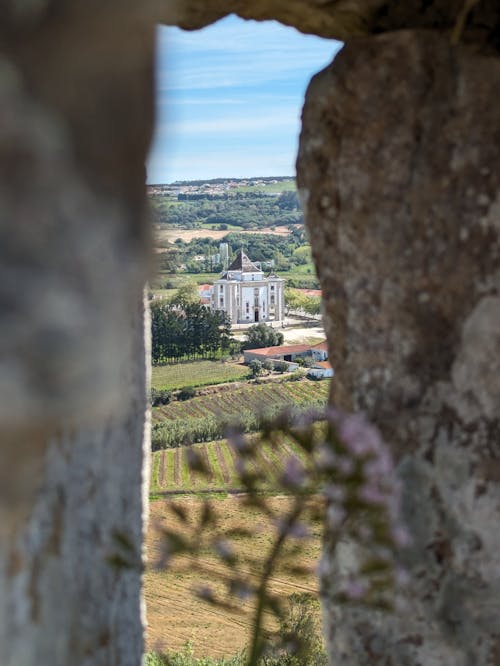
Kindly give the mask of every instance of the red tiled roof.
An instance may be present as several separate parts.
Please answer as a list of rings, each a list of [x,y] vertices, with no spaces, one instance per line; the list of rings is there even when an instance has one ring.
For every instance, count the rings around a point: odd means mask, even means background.
[[[277,346],[265,348],[260,348],[244,350],[244,351],[267,356],[278,354],[281,355],[285,355],[304,352],[312,348],[308,345],[300,344],[301,345],[281,346]]]

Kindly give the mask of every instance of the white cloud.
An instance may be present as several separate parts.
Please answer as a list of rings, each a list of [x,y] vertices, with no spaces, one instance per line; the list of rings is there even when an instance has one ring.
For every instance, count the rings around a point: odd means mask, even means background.
[[[272,116],[255,117],[247,116],[239,116],[235,117],[227,116],[211,120],[197,120],[193,121],[183,120],[168,122],[160,124],[157,128],[157,133],[166,135],[173,134],[201,134],[213,133],[217,134],[240,133],[261,130],[261,131],[279,128],[294,129],[298,126],[298,118],[293,116],[285,117],[281,114]]]
[[[310,76],[326,65],[339,47],[338,43],[302,35],[296,31],[272,22],[256,24],[231,17],[201,31],[190,33],[174,28],[160,28],[158,36],[157,101],[158,123],[148,165],[148,182],[157,182],[225,176],[244,177],[259,175],[293,175],[303,94]]]

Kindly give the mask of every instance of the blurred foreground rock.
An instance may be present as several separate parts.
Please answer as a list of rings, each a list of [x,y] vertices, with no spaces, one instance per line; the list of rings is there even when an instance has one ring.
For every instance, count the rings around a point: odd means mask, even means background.
[[[325,595],[325,614],[332,665],[460,666],[500,664],[498,620],[500,613],[500,487],[500,159],[497,147],[500,134],[500,116],[491,94],[500,84],[500,60],[473,55],[438,35],[403,33],[353,41],[339,55],[332,65],[313,79],[307,95],[298,164],[299,180],[311,240],[326,303],[326,328],[336,369],[332,401],[350,410],[363,410],[377,424],[399,460],[405,515],[414,542],[400,557],[411,575],[406,609],[395,616],[335,608]],[[348,544],[333,552],[327,545],[324,561],[333,581],[339,568],[349,565]]]
[[[141,565],[146,447],[146,360],[144,336],[143,288],[147,274],[149,245],[145,215],[144,166],[151,131],[153,27],[131,16],[111,23],[107,14],[68,9],[34,25],[19,21],[6,36],[4,21],[0,28],[0,449],[0,662],[1,666],[139,665],[142,651]]]

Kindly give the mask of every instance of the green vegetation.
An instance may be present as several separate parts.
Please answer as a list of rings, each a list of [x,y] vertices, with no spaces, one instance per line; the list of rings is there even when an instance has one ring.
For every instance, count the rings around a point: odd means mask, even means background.
[[[283,383],[250,384],[234,390],[224,391],[196,397],[185,402],[176,402],[153,409],[153,425],[152,442],[153,450],[169,448],[192,442],[205,442],[222,438],[229,424],[238,424],[246,432],[254,432],[260,429],[262,423],[284,409],[321,408],[326,404],[329,386],[327,381],[318,383],[303,379],[298,373],[296,378],[301,380]]]
[[[291,288],[287,288],[285,291],[285,301],[287,306],[290,310],[303,312],[310,315],[318,315],[321,311],[321,296],[311,296],[303,293],[299,290]]]
[[[241,347],[244,349],[255,349],[282,345],[284,341],[284,337],[283,333],[272,328],[264,323],[261,323],[250,326],[245,333],[246,340]]]
[[[164,493],[197,494],[216,491],[224,493],[242,489],[236,467],[236,454],[226,440],[222,440],[154,452],[150,492],[154,496]],[[302,455],[300,448],[291,440],[283,440],[278,445],[266,443],[260,447],[256,464],[266,471],[266,479],[262,485],[262,490],[273,491],[276,487],[276,480],[283,471],[283,463],[293,455],[299,460]],[[191,450],[196,451],[203,459],[207,468],[207,474],[196,474],[190,471],[186,453]]]
[[[181,229],[188,235],[171,243],[165,238],[157,243],[164,248],[168,248],[168,252],[157,255],[158,275],[152,285],[155,290],[172,288],[173,275],[178,271],[197,276],[199,283],[212,282],[219,277],[222,266],[218,257],[220,242],[228,242],[230,257],[242,247],[254,261],[263,262],[264,269],[271,267],[288,280],[288,286],[299,288],[318,288],[319,284],[311,258],[310,247],[306,237],[294,180],[290,178],[242,181],[242,185],[227,187],[229,182],[222,179],[207,182],[195,181],[183,184],[188,186],[186,195],[180,195],[185,201],[177,201],[178,186],[163,186],[150,195],[161,235],[167,227]],[[198,237],[194,236],[196,228],[227,233],[216,238]],[[287,227],[290,233],[281,235],[264,234],[263,229],[273,229],[278,227]],[[210,185],[212,189],[208,192],[204,185]]]
[[[152,344],[152,358],[153,364],[165,363],[169,360],[187,360],[197,358],[216,357],[221,350],[229,349],[231,340],[229,319],[223,312],[213,311],[198,303],[191,303],[177,297],[172,303],[154,301],[151,306]]]
[[[199,658],[194,657],[190,644],[188,643],[183,651],[165,655],[166,654],[150,653],[146,655],[145,666],[244,666],[244,662],[239,655],[229,659],[221,658],[221,659],[205,657]]]
[[[296,192],[296,183],[294,178],[285,178],[283,179],[279,179],[278,182],[268,182],[263,185],[256,184],[254,185],[241,185],[237,188],[236,192],[256,192],[273,193]]]
[[[176,390],[187,386],[196,387],[207,386],[242,380],[248,378],[248,368],[243,364],[208,360],[206,361],[194,361],[161,366],[153,366],[152,373],[152,386],[157,389]]]
[[[171,267],[184,265],[188,273],[196,274],[206,271],[221,271],[223,267],[220,261],[219,251],[221,242],[228,243],[230,259],[243,247],[253,261],[258,261],[269,267],[273,265],[276,270],[285,271],[292,269],[306,275],[314,273],[310,251],[310,246],[306,241],[302,227],[294,227],[293,233],[281,235],[257,232],[249,234],[230,231],[222,238],[217,239],[204,237],[195,237],[188,241],[178,238],[174,243],[167,244],[163,242],[169,249],[168,253],[161,256],[161,260]]]
[[[155,196],[152,200],[156,223],[173,225],[188,229],[198,228],[205,224],[216,224],[219,228],[226,229],[225,225],[231,225],[246,229],[257,229],[265,227],[304,223],[296,192],[290,190],[280,194],[255,191],[213,194],[198,192],[179,194],[176,203],[169,197]]]
[[[247,520],[228,530],[228,523],[207,499],[199,506],[195,515],[175,500],[167,504],[166,522],[169,527],[163,531],[165,551],[169,554],[171,571],[177,563],[183,565],[187,556],[191,564],[191,571],[208,577],[208,584],[198,587],[196,594],[213,608],[240,612],[243,599],[252,599],[252,624],[246,652],[242,655],[245,666],[281,665],[306,666],[325,666],[326,661],[320,638],[316,634],[314,604],[301,597],[295,599],[295,607],[285,612],[283,595],[275,586],[276,578],[284,570],[289,576],[306,577],[310,572],[299,563],[303,548],[296,543],[312,537],[310,525],[327,524],[332,534],[332,543],[349,540],[359,554],[346,573],[340,572],[329,592],[338,604],[358,604],[370,609],[394,611],[398,602],[401,547],[409,542],[399,516],[399,484],[390,454],[375,428],[360,415],[346,416],[328,409],[304,416],[281,416],[267,424],[259,435],[248,437],[234,430],[229,442],[238,457],[235,469],[244,492],[241,502],[247,507],[260,510],[262,520],[269,519],[274,526],[269,535],[268,547],[261,551],[255,547],[243,554],[240,546],[242,538],[256,539],[263,530],[262,523],[256,528]],[[213,467],[206,465],[206,447],[186,449],[185,459],[189,462],[189,474],[211,476]],[[289,496],[290,502],[277,513],[275,499],[261,490],[273,474],[274,493]],[[269,632],[268,612],[280,625],[276,636]],[[219,450],[210,450],[210,465],[224,457]],[[176,480],[187,478],[176,470]],[[224,474],[225,462],[219,470]]]

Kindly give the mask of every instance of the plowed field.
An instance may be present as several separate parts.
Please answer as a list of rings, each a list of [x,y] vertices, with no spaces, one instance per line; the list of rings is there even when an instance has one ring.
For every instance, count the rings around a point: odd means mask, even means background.
[[[160,526],[176,527],[174,518],[167,512],[164,500],[151,503],[151,519],[147,542],[150,565],[146,575],[145,584],[148,618],[148,649],[179,650],[188,640],[192,642],[196,656],[230,656],[242,649],[247,642],[251,621],[252,604],[240,602],[240,612],[234,613],[209,605],[193,596],[191,589],[209,584],[218,592],[222,592],[223,584],[216,582],[217,574],[224,571],[219,561],[211,555],[202,556],[201,563],[210,573],[203,579],[188,569],[191,561],[187,555],[175,568],[167,572],[154,570],[152,564],[157,561],[161,550]],[[264,554],[273,542],[274,526],[254,509],[244,506],[241,498],[229,497],[212,503],[225,529],[243,525],[257,532],[255,537],[239,539],[236,552],[244,559],[252,560],[255,556]],[[282,568],[277,570],[272,586],[273,591],[285,597],[295,592],[316,592],[316,580],[314,572],[320,553],[321,525],[312,525],[312,537],[305,541],[300,555],[294,557],[293,564],[310,568],[310,574],[302,578],[293,577]],[[195,520],[201,506],[201,500],[194,497],[176,500],[189,512],[191,520]],[[269,500],[272,508],[277,511],[286,511],[291,499],[284,497],[275,497]],[[249,562],[245,569],[250,576],[255,576],[259,567]],[[267,628],[271,630],[275,627],[272,617],[267,616]]]

